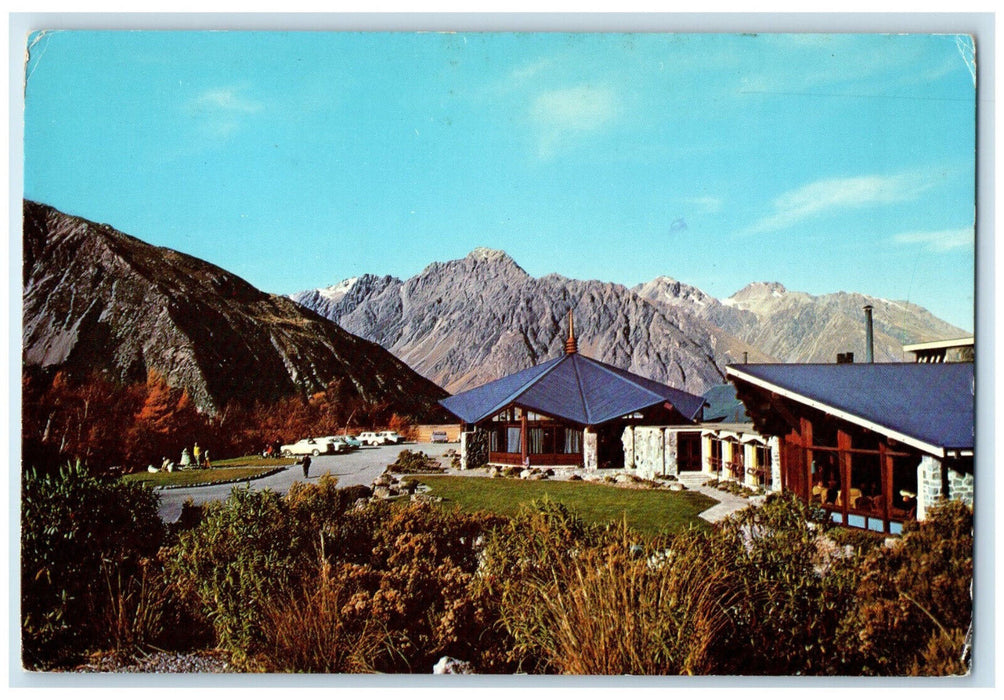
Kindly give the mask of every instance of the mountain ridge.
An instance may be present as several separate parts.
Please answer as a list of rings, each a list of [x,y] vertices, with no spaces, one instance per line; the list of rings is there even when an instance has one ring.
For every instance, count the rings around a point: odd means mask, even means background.
[[[409,279],[362,275],[336,302],[318,303],[322,290],[306,290],[289,296],[354,332],[377,342],[423,374],[454,393],[537,363],[561,353],[566,333],[564,318],[573,309],[580,350],[595,358],[696,393],[724,380],[724,364],[746,361],[834,362],[837,354],[849,351],[864,359],[864,304],[875,307],[874,342],[876,361],[903,361],[902,344],[966,334],[916,305],[845,292],[817,296],[788,289],[780,282],[751,282],[723,301],[665,274],[629,288],[619,283],[572,279],[554,272],[535,279],[505,252],[478,247],[462,259],[432,263]]]

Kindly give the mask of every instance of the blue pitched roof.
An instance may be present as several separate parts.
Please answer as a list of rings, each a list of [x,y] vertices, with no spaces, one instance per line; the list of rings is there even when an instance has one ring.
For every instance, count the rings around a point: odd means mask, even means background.
[[[974,445],[974,363],[913,363],[867,364],[798,364],[740,365],[727,367],[727,375],[734,381],[743,381],[780,393],[799,402],[814,406],[843,418],[936,452],[972,450]]]
[[[570,353],[558,358],[448,398],[439,403],[467,423],[478,423],[513,403],[537,412],[583,425],[596,425],[656,405],[668,402],[689,420],[700,414],[704,399],[578,354]]]

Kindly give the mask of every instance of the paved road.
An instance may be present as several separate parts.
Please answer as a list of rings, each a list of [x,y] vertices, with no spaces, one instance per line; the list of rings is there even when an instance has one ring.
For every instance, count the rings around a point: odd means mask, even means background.
[[[456,444],[437,444],[421,443],[378,447],[365,447],[347,454],[335,455],[323,455],[312,459],[308,482],[316,481],[323,474],[328,473],[338,478],[339,487],[355,485],[371,485],[372,481],[384,471],[385,467],[395,461],[401,450],[406,449],[424,452],[430,456],[441,457],[447,450],[459,448]],[[159,514],[162,520],[169,522],[177,521],[186,500],[191,499],[196,505],[215,500],[225,500],[235,486],[246,487],[245,483],[157,490],[160,497]],[[247,482],[254,489],[270,489],[283,495],[294,481],[303,481],[301,465],[291,465],[282,471],[267,477]]]

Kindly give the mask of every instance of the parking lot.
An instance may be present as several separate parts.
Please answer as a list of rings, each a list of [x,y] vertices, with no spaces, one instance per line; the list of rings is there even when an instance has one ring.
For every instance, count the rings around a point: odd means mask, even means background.
[[[407,443],[407,444],[376,447],[364,447],[346,454],[314,456],[307,481],[311,483],[327,473],[337,478],[339,487],[355,485],[369,485],[387,466],[395,461],[402,450],[421,451],[431,456],[441,457],[451,449],[458,449],[458,444],[428,443]],[[175,522],[180,515],[183,504],[190,499],[197,505],[210,501],[225,499],[236,485],[243,488],[249,485],[253,489],[269,489],[283,495],[294,481],[304,481],[301,466],[296,463],[273,475],[241,484],[227,484],[157,490],[160,499],[159,512],[161,519],[167,522]]]

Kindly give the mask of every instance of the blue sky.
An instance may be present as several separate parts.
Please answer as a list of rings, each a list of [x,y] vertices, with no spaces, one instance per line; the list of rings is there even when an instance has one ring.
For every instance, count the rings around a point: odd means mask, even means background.
[[[972,42],[953,35],[528,34],[63,31],[33,35],[26,70],[24,196],[215,263],[269,292],[284,293],[325,286],[368,272],[409,278],[434,261],[459,258],[479,245],[506,250],[530,275],[559,274],[633,285],[666,274],[722,299],[752,281],[774,281],[811,294],[852,291],[913,302],[970,331],[974,314],[975,96]]]

